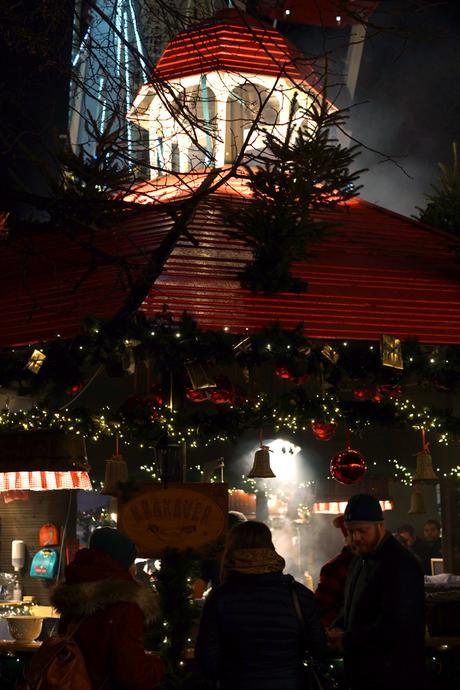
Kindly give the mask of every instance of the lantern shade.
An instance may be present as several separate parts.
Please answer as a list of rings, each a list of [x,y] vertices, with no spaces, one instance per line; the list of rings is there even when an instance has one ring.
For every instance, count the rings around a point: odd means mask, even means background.
[[[57,472],[88,471],[88,466],[84,437],[76,434],[67,434],[61,431],[46,431],[38,430],[0,434],[0,471],[5,473],[14,472],[25,472],[46,471]]]

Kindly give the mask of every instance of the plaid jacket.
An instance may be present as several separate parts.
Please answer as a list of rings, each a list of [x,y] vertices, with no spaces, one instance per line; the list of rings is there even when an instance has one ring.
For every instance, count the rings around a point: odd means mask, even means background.
[[[345,546],[339,554],[325,564],[321,569],[319,582],[315,593],[318,603],[322,625],[326,628],[330,626],[340,612],[344,601],[344,593],[347,576],[350,563],[354,557],[352,552]]]

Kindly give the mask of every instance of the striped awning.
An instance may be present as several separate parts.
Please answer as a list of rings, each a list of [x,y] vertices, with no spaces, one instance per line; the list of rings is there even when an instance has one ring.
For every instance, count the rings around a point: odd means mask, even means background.
[[[0,492],[21,491],[27,490],[36,491],[44,491],[68,489],[73,489],[92,490],[91,481],[87,471],[18,471],[0,473]]]

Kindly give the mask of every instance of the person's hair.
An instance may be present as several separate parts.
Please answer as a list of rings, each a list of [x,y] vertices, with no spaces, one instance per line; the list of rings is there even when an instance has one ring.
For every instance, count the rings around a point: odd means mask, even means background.
[[[428,519],[424,524],[424,526],[431,524],[435,526],[439,532],[440,530],[441,532],[441,525],[439,521],[434,519]]]
[[[234,525],[228,532],[225,542],[221,565],[221,580],[225,579],[227,568],[227,563],[236,550],[264,548],[275,550],[272,540],[272,535],[268,526],[261,522],[257,521],[247,521]]]
[[[406,532],[412,536],[416,535],[415,534],[415,530],[413,526],[409,524],[403,524],[397,529],[398,534],[400,534],[404,532]]]

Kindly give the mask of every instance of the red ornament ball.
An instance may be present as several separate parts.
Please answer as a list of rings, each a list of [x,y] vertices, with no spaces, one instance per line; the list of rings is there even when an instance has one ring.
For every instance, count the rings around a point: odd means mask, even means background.
[[[351,448],[347,448],[333,457],[330,464],[330,473],[333,479],[342,484],[349,485],[359,481],[364,475],[367,469],[365,457],[360,452]]]
[[[279,367],[275,368],[275,373],[278,377],[282,379],[289,380],[291,379],[291,373],[288,368],[284,367]]]
[[[201,403],[207,401],[209,398],[206,392],[202,390],[195,390],[192,388],[188,388],[185,392],[188,399],[195,403]]]
[[[334,435],[336,431],[337,424],[334,422],[328,423],[316,422],[312,422],[311,425],[312,431],[316,439],[322,441],[329,441]]]
[[[353,390],[353,394],[356,400],[365,401],[369,400],[373,397],[373,392],[371,388],[367,387],[360,387]]]

